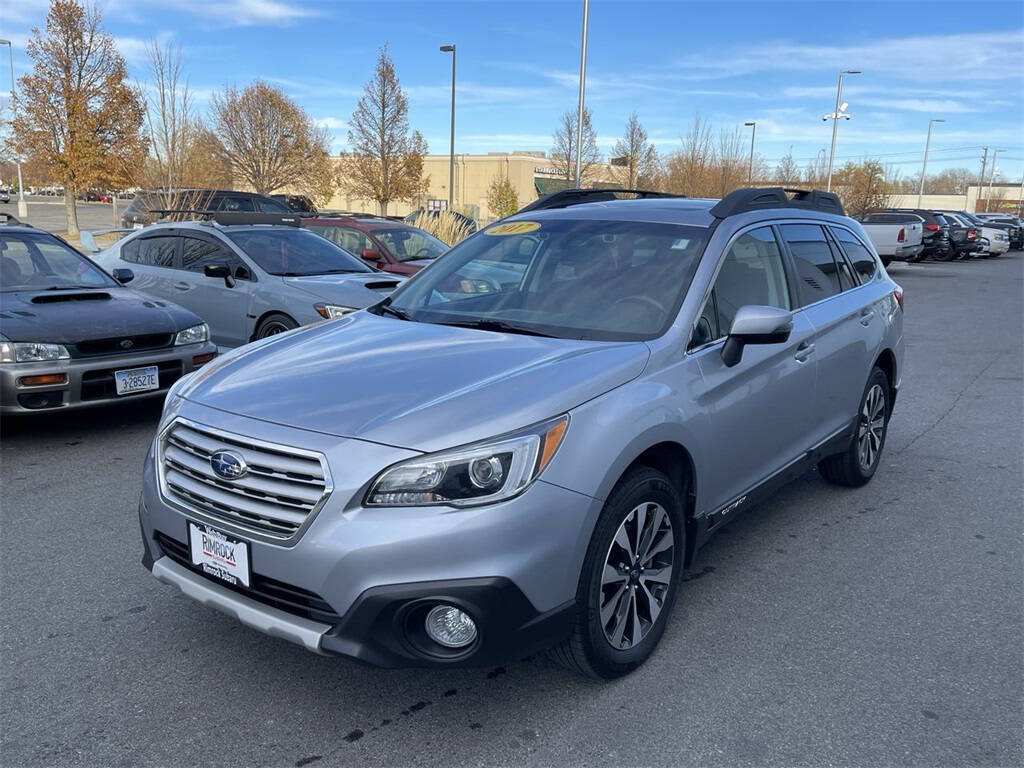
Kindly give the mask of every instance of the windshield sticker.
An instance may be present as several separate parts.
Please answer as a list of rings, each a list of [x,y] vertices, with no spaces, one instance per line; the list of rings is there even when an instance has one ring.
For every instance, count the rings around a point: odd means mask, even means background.
[[[501,236],[508,235],[518,235],[532,232],[540,228],[540,223],[531,221],[517,221],[498,225],[485,230],[485,234]]]

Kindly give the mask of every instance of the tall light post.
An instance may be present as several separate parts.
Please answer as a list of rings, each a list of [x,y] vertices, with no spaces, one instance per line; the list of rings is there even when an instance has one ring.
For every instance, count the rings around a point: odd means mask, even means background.
[[[450,174],[448,207],[449,211],[453,211],[454,203],[455,154],[454,150],[455,132],[455,88],[456,66],[456,46],[453,44],[440,46],[440,51],[446,53],[451,53],[452,67],[451,100],[450,145]]]
[[[581,162],[584,110],[585,76],[586,69],[589,5],[589,0],[583,0],[583,14],[580,71],[579,84],[577,126],[575,170],[574,178],[577,189],[581,186]]]
[[[841,104],[843,81],[845,75],[851,75],[860,74],[861,70],[841,70],[839,74],[835,106],[835,110],[832,114],[823,116],[823,120],[833,119],[833,125],[831,147],[829,161],[827,183],[827,191],[831,191],[831,187],[835,147],[836,143],[838,123],[840,119],[850,120],[850,116],[845,111],[847,104]]]
[[[18,216],[21,218],[26,218],[28,214],[26,201],[24,195],[24,189],[20,161],[16,159],[19,192],[18,205]],[[13,45],[11,40],[0,40],[0,45],[5,45],[9,46],[10,64],[11,88],[11,102],[12,130],[15,113],[15,79],[13,65]]]
[[[756,129],[756,121],[746,121],[743,126],[752,127],[751,139],[751,143],[748,173],[748,184],[752,184],[752,177],[754,158],[754,152]]]
[[[989,213],[992,196],[992,190],[994,178],[997,175],[998,171],[996,164],[996,157],[1000,151],[1006,151],[1005,148],[997,148],[992,150],[991,163],[991,169],[989,177],[988,192],[986,199],[985,211]],[[985,183],[983,179],[981,183]]]
[[[925,180],[925,176],[930,145],[930,140],[932,132],[932,127],[934,123],[942,123],[946,120],[937,118],[929,120],[926,143],[921,174],[917,204],[918,209],[922,209],[922,200]]]

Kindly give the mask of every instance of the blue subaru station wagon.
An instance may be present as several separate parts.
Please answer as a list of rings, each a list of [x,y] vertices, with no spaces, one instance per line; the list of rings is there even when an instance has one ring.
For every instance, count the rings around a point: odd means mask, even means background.
[[[642,193],[626,200],[607,190],[570,190],[556,193],[473,235],[369,309],[240,347],[174,385],[145,464],[140,513],[146,567],[160,580],[247,625],[324,654],[339,654],[381,666],[484,665],[545,648],[571,669],[605,680],[629,673],[654,651],[669,621],[685,569],[715,530],[787,481],[816,466],[827,482],[854,487],[868,483],[879,467],[903,363],[903,292],[886,273],[864,232],[832,194],[744,188],[716,202]]]

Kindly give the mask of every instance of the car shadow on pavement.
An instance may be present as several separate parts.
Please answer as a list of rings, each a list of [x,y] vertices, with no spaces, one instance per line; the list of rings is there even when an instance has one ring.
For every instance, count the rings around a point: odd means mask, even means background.
[[[91,439],[129,428],[151,427],[154,431],[159,421],[163,403],[162,398],[149,398],[133,402],[118,403],[78,410],[6,415],[0,419],[0,442],[17,444],[19,438],[36,440],[43,435],[58,438],[76,436]]]

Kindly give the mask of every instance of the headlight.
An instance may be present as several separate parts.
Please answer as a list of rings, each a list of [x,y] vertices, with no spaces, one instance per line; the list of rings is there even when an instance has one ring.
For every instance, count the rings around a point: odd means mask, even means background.
[[[175,345],[185,345],[206,342],[209,338],[209,328],[207,324],[201,323],[178,332],[175,339]]]
[[[319,303],[313,306],[319,315],[326,319],[336,319],[357,311],[356,308],[352,308],[338,305]]]
[[[568,415],[564,415],[542,425],[474,445],[426,455],[399,463],[384,471],[372,485],[365,502],[367,506],[406,506],[445,505],[465,507],[495,502],[513,497],[525,489],[548,464],[562,441],[568,424]]]
[[[18,342],[5,342],[0,342],[0,362],[10,363],[31,362],[45,362],[66,359],[70,357],[68,351],[63,345],[50,343]]]

